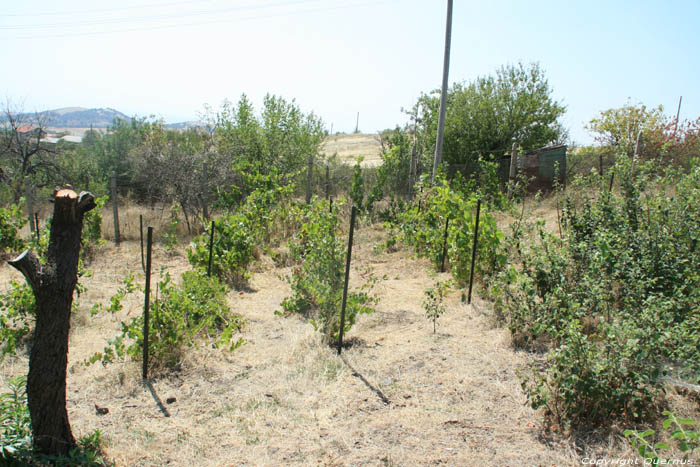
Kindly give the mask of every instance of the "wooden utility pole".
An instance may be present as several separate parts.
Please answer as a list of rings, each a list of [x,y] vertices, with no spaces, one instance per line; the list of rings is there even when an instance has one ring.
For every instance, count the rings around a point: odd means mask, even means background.
[[[33,442],[35,449],[44,454],[53,455],[66,455],[76,445],[69,422],[66,407],[66,383],[68,343],[72,302],[77,279],[77,271],[84,214],[95,207],[94,196],[88,192],[76,193],[70,187],[63,189],[56,188],[53,196],[54,210],[51,223],[49,244],[44,264],[28,249],[8,263],[23,274],[30,286],[34,295],[36,320],[33,342],[30,354],[27,387],[28,404],[31,420]]]
[[[640,143],[642,138],[643,131],[639,130],[636,140],[635,146],[634,149],[634,154],[633,159],[636,163],[639,157]]]
[[[442,156],[444,129],[446,110],[446,98],[448,83],[451,37],[453,0],[448,0],[444,55],[442,87],[441,91],[440,110],[438,124],[436,144],[433,169],[430,183],[434,184],[437,171],[439,165],[442,161]]]

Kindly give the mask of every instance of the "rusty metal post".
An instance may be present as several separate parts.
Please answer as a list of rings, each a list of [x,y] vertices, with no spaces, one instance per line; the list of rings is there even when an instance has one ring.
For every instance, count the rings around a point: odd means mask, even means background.
[[[340,322],[338,345],[338,355],[340,355],[342,350],[343,336],[347,298],[347,294],[351,261],[351,255],[353,240],[354,228],[357,209],[353,204],[351,213],[350,227],[347,254],[345,276]]]
[[[449,221],[449,217],[447,217],[446,220],[444,233],[443,244],[442,255],[441,268],[440,272],[445,272],[445,264],[447,253],[447,243],[448,233]]]
[[[477,254],[477,246],[479,225],[480,209],[481,201],[479,198],[477,201],[476,216],[474,232],[472,253],[471,264],[470,279],[468,295],[468,304],[471,304],[472,291],[474,274],[476,254]]]
[[[150,293],[151,271],[152,245],[153,227],[149,226],[147,232],[147,249],[146,262],[145,285],[144,319],[143,338],[143,361],[142,376],[145,381],[148,377],[149,341],[149,323]]]

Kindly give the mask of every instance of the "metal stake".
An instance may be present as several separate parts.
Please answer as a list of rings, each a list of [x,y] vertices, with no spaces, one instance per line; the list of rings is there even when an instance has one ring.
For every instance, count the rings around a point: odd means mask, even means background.
[[[480,208],[481,200],[477,199],[476,217],[473,244],[471,263],[470,281],[469,285],[468,300],[468,304],[471,304],[472,290],[474,273],[476,254],[477,250],[478,232],[479,226]]]
[[[142,375],[144,380],[146,380],[148,376],[149,335],[149,318],[150,296],[151,263],[152,253],[152,243],[153,227],[149,226],[147,232],[147,250],[146,267],[145,290],[144,317],[143,342],[143,366]]]
[[[338,355],[340,355],[342,350],[343,336],[347,296],[351,259],[351,254],[353,241],[354,227],[357,209],[353,204],[351,212],[350,228],[347,253],[344,288],[343,293],[339,332],[338,347]]]

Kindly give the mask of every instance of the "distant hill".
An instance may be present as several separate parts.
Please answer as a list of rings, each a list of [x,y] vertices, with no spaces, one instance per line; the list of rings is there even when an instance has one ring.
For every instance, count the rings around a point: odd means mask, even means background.
[[[35,124],[37,115],[45,127],[54,130],[58,129],[78,133],[84,132],[91,128],[98,129],[110,127],[116,117],[124,120],[130,122],[132,118],[117,110],[110,108],[94,108],[90,109],[81,107],[66,107],[34,113],[23,114],[25,123]],[[186,121],[182,122],[168,123],[164,126],[169,129],[180,130],[185,130],[198,127],[204,127],[203,123],[199,121]],[[5,122],[7,119],[5,115],[0,114],[0,122]]]
[[[39,112],[39,114],[49,127],[69,128],[105,128],[112,125],[114,118],[120,118],[130,122],[130,117],[114,109],[108,108],[98,108],[88,109],[80,107],[69,107]]]

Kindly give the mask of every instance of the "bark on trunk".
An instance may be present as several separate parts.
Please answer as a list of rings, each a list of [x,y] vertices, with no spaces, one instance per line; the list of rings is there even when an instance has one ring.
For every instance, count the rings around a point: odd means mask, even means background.
[[[27,385],[28,406],[30,411],[34,447],[40,452],[53,455],[66,454],[75,444],[66,410],[66,374],[70,317],[73,294],[77,281],[77,269],[84,214],[95,207],[93,194],[82,192],[79,197],[72,189],[57,189],[54,193],[54,208],[49,245],[45,264],[41,264],[29,249],[8,263],[23,273],[32,288],[36,302],[36,324],[34,342],[30,355]]]

